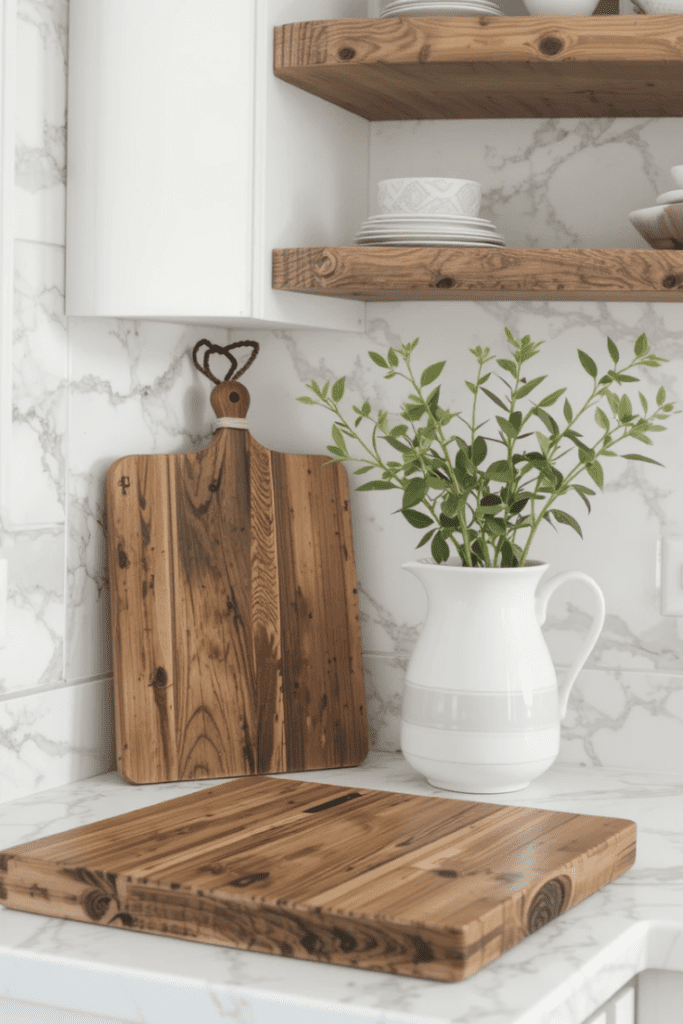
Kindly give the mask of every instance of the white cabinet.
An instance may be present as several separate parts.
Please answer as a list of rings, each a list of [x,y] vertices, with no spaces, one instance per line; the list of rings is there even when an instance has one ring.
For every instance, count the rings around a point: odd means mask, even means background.
[[[595,1013],[584,1024],[636,1024],[636,1014],[635,981],[629,983],[613,996]]]
[[[291,21],[367,16],[366,0],[70,0],[66,305],[68,315],[164,319],[234,326],[295,325],[357,331],[364,329],[364,303],[271,290],[272,248],[348,244],[367,213],[369,122],[275,78],[273,74],[273,26]]]

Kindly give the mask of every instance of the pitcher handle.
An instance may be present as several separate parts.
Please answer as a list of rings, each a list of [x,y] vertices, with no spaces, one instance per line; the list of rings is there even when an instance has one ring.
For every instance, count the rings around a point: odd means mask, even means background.
[[[580,571],[565,571],[540,584],[536,597],[536,614],[540,626],[545,623],[548,602],[551,596],[558,587],[571,580],[582,582],[592,590],[596,599],[597,608],[589,631],[563,683],[559,688],[559,703],[560,719],[563,720],[566,714],[570,691],[579,673],[595,645],[603,627],[605,618],[605,605],[604,596],[598,584],[588,575]]]

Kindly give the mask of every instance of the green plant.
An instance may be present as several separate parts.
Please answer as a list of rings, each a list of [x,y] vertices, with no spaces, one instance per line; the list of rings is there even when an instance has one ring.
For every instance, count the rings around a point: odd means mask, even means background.
[[[356,415],[353,427],[338,408],[345,392],[345,378],[321,385],[312,380],[307,386],[316,397],[302,396],[297,401],[326,408],[337,417],[332,429],[331,462],[363,462],[356,475],[378,470],[381,475],[361,485],[358,490],[403,490],[401,513],[412,526],[425,532],[416,547],[431,543],[431,553],[437,564],[448,560],[451,543],[465,566],[524,566],[534,537],[542,522],[569,526],[582,536],[581,527],[572,514],[555,507],[556,500],[574,491],[591,511],[589,498],[597,492],[577,480],[585,474],[601,490],[604,482],[603,458],[616,457],[615,447],[630,439],[652,446],[650,434],[667,429],[662,424],[675,410],[660,386],[651,412],[646,397],[639,391],[640,412],[635,413],[628,394],[616,390],[640,380],[630,372],[638,367],[658,367],[667,360],[651,353],[644,333],[635,342],[634,359],[620,367],[620,353],[611,338],[606,341],[613,367],[601,376],[592,357],[578,349],[580,363],[592,381],[592,390],[576,413],[565,396],[562,427],[549,411],[565,394],[567,388],[556,389],[537,401],[528,397],[545,381],[547,374],[529,379],[523,373],[544,342],[533,343],[528,336],[518,340],[506,329],[512,358],[497,358],[480,345],[469,350],[477,361],[477,379],[465,382],[473,397],[469,418],[440,406],[440,385],[425,393],[441,374],[445,361],[428,366],[417,381],[410,359],[419,339],[387,352],[386,358],[375,352],[368,353],[374,364],[388,371],[384,378],[403,377],[414,389],[402,406],[401,417],[405,422],[390,428],[388,413],[380,409],[373,418],[370,402],[351,407]],[[491,420],[478,421],[481,401],[490,403],[503,413],[495,416],[497,436],[481,433]],[[589,444],[575,425],[592,409],[600,435]],[[494,374],[505,386],[504,398],[486,386],[493,374],[485,367],[493,361],[507,375]],[[454,419],[465,425],[465,438],[444,430]],[[361,444],[364,453],[357,457],[348,453],[347,437]],[[367,444],[356,429],[363,421],[373,425]],[[628,452],[620,457],[662,465],[643,454]],[[385,459],[377,446],[381,442],[397,454],[399,458]],[[490,445],[501,445],[500,457],[486,463]],[[528,409],[519,407],[525,399]]]

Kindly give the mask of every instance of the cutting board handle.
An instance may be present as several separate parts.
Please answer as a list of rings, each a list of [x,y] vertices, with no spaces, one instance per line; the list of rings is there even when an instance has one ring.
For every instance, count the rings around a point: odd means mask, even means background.
[[[230,380],[219,383],[213,390],[209,399],[217,418],[245,418],[250,404],[250,397],[247,388],[239,382]]]

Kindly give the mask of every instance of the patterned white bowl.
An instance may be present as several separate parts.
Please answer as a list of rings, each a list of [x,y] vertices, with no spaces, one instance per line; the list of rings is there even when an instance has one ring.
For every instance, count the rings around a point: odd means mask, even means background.
[[[531,16],[548,16],[552,17],[569,15],[574,16],[587,16],[592,15],[599,0],[523,0],[525,8]]]
[[[479,182],[463,179],[413,177],[407,178],[386,179],[378,183],[379,213],[442,214],[457,216],[477,216],[481,205],[481,186]]]
[[[683,249],[683,204],[676,203],[667,205],[660,205],[631,212],[628,216],[633,225],[653,249]]]

